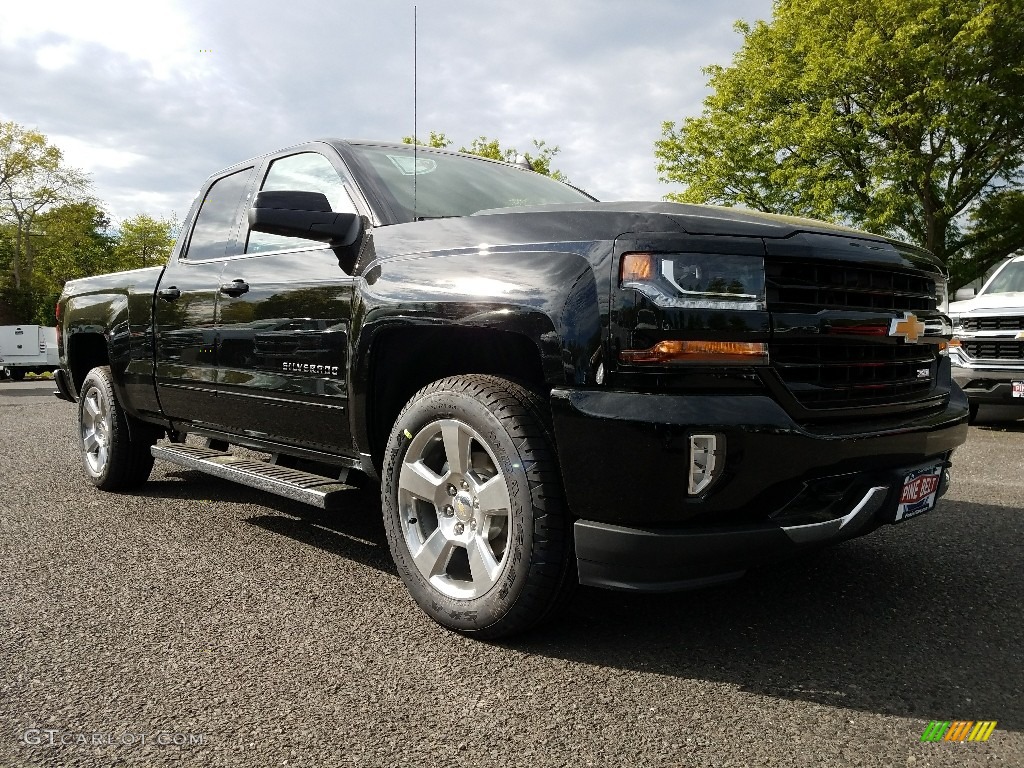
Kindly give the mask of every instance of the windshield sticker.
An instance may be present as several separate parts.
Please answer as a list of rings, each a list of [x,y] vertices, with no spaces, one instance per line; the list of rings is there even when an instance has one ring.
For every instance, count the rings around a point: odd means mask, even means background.
[[[433,172],[437,167],[436,163],[433,159],[423,158],[418,159],[407,155],[390,155],[386,155],[389,159],[403,175],[421,175]]]

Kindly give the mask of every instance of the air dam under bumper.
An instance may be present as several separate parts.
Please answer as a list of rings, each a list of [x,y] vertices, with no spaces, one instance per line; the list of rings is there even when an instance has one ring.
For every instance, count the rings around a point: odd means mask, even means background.
[[[849,538],[892,520],[904,473],[927,464],[947,464],[949,454],[967,438],[967,398],[954,386],[944,409],[908,415],[897,425],[854,420],[811,430],[795,423],[775,401],[762,395],[713,395],[689,396],[577,390],[555,390],[552,405],[558,450],[570,509],[578,519],[573,530],[581,584],[644,591],[665,591],[698,587],[739,577],[750,566],[790,556],[801,550]],[[689,434],[718,433],[725,447],[724,474],[699,498],[689,498],[686,494]],[[849,477],[854,494],[845,494],[842,507],[831,506],[826,520],[804,515],[788,519],[785,510],[807,487],[835,477]],[[946,491],[949,476],[944,474],[940,495]]]

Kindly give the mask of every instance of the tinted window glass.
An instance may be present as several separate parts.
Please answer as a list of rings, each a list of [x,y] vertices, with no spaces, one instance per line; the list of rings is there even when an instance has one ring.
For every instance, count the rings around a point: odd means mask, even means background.
[[[511,165],[451,154],[419,149],[415,156],[412,148],[353,146],[352,151],[369,166],[369,170],[377,177],[395,214],[402,220],[470,215],[481,210],[499,208],[554,204],[592,202],[593,198],[567,185],[540,174],[524,170]]]
[[[302,153],[277,159],[270,166],[261,191],[300,191],[319,192],[325,194],[334,212],[356,212],[337,171],[327,158],[317,153]],[[308,246],[320,248],[326,247],[324,242],[260,232],[250,232],[246,253],[260,252]]]
[[[188,260],[200,260],[225,256],[227,246],[234,236],[239,204],[246,191],[252,169],[249,168],[218,180],[210,187],[200,209],[190,242],[187,254]]]

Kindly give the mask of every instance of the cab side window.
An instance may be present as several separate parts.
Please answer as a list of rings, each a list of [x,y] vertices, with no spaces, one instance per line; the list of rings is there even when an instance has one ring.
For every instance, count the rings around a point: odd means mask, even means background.
[[[276,159],[270,166],[260,191],[300,191],[319,192],[325,195],[330,203],[332,211],[355,213],[356,209],[344,186],[343,180],[330,162],[322,154],[307,152]],[[324,248],[326,244],[314,240],[250,231],[245,253],[257,253],[275,250],[308,247]]]
[[[253,168],[248,168],[217,180],[208,190],[200,208],[185,257],[191,261],[195,261],[216,258],[225,256],[228,245],[232,242],[238,218],[239,205],[247,191]]]

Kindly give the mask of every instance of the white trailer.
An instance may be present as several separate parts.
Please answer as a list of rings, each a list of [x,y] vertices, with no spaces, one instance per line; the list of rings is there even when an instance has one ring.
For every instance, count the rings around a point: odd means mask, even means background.
[[[0,376],[5,377],[9,376],[15,380],[22,380],[28,372],[41,373],[54,370],[59,367],[59,358],[57,345],[56,328],[36,325],[15,325],[13,326],[0,326]]]

